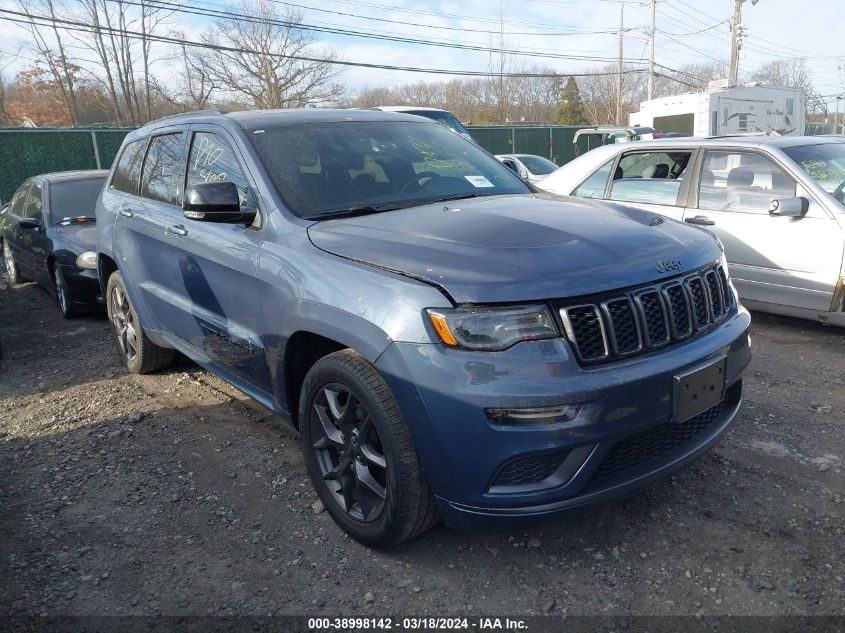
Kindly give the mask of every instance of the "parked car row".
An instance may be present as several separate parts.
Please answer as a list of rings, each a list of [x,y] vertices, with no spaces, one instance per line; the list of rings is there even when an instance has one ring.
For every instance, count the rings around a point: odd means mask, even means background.
[[[441,517],[453,526],[507,525],[622,497],[677,470],[705,452],[728,429],[740,406],[743,372],[750,359],[749,315],[738,300],[720,242],[707,230],[618,203],[543,195],[478,146],[432,121],[389,111],[312,109],[296,111],[185,114],[156,121],[128,134],[96,203],[96,269],[120,358],[130,372],[145,373],[165,367],[179,351],[265,405],[300,432],[308,473],[330,516],[352,537],[371,546],[395,545],[422,533]],[[18,230],[48,232],[46,215],[39,229],[20,227],[36,178],[13,203]],[[59,224],[85,213],[87,209],[63,207]]]

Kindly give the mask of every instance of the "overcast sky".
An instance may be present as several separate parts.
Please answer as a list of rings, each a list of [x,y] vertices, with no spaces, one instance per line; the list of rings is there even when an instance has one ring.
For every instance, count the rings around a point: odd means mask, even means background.
[[[607,0],[501,0],[431,0],[303,0],[297,3],[306,24],[433,41],[489,46],[496,43],[501,10],[508,48],[559,57],[513,56],[515,66],[539,64],[566,73],[588,71],[616,59],[620,7],[625,4],[625,57],[630,63],[645,65],[647,58],[646,30],[650,19],[650,2]],[[804,57],[812,70],[817,87],[823,95],[835,95],[843,90],[843,75],[838,68],[845,64],[845,48],[838,22],[844,0],[814,0],[811,10],[795,0],[760,0],[755,6],[748,0],[743,4],[743,23],[748,33],[741,53],[740,72],[747,71],[779,57]],[[656,63],[675,68],[685,63],[728,59],[730,50],[729,20],[733,14],[733,0],[658,0]],[[347,61],[418,67],[482,71],[490,70],[489,53],[337,35],[315,34]],[[341,78],[353,89],[437,79],[443,76],[348,67]],[[16,51],[24,32],[14,24],[0,22],[1,51]],[[211,24],[211,19],[177,13],[170,20],[171,25],[189,31]],[[226,9],[224,0],[193,0],[184,6]],[[6,69],[7,76],[30,62],[23,58]],[[0,0],[0,8],[14,8],[14,0]],[[559,56],[594,57],[594,61],[566,59]],[[291,4],[275,0],[282,14]]]

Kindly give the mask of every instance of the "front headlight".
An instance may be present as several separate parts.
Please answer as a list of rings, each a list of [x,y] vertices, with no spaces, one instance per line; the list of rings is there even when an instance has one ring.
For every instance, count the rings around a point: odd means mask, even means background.
[[[521,341],[546,339],[558,337],[559,332],[546,306],[521,306],[520,307],[492,308],[427,309],[427,313],[435,330],[443,343],[449,346],[475,350],[494,351],[503,350]]]
[[[93,251],[86,251],[81,254],[77,257],[76,262],[77,267],[85,269],[97,269],[97,253]]]

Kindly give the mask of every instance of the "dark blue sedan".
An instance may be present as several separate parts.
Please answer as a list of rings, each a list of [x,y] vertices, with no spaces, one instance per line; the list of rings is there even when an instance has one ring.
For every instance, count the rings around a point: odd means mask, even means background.
[[[45,174],[28,179],[16,191],[9,204],[0,211],[0,240],[2,247],[5,272],[12,284],[32,280],[56,295],[62,315],[69,318],[81,313],[102,309],[96,267],[96,245],[95,212],[96,200],[105,182],[108,171],[91,170]]]

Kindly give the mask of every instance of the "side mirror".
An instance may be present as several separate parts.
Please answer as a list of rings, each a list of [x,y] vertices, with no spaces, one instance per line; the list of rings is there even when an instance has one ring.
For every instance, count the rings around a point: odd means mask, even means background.
[[[807,212],[809,208],[809,200],[804,197],[789,197],[791,198],[776,199],[771,202],[769,210],[770,215],[792,217],[803,217]]]
[[[218,181],[216,182],[203,182],[192,185],[187,188],[183,205],[183,214],[185,218],[196,221],[227,223],[249,223],[255,218],[255,212],[244,212],[241,208],[238,187],[230,181]]]
[[[17,222],[20,228],[29,230],[38,229],[41,227],[41,221],[37,218],[22,218]]]

